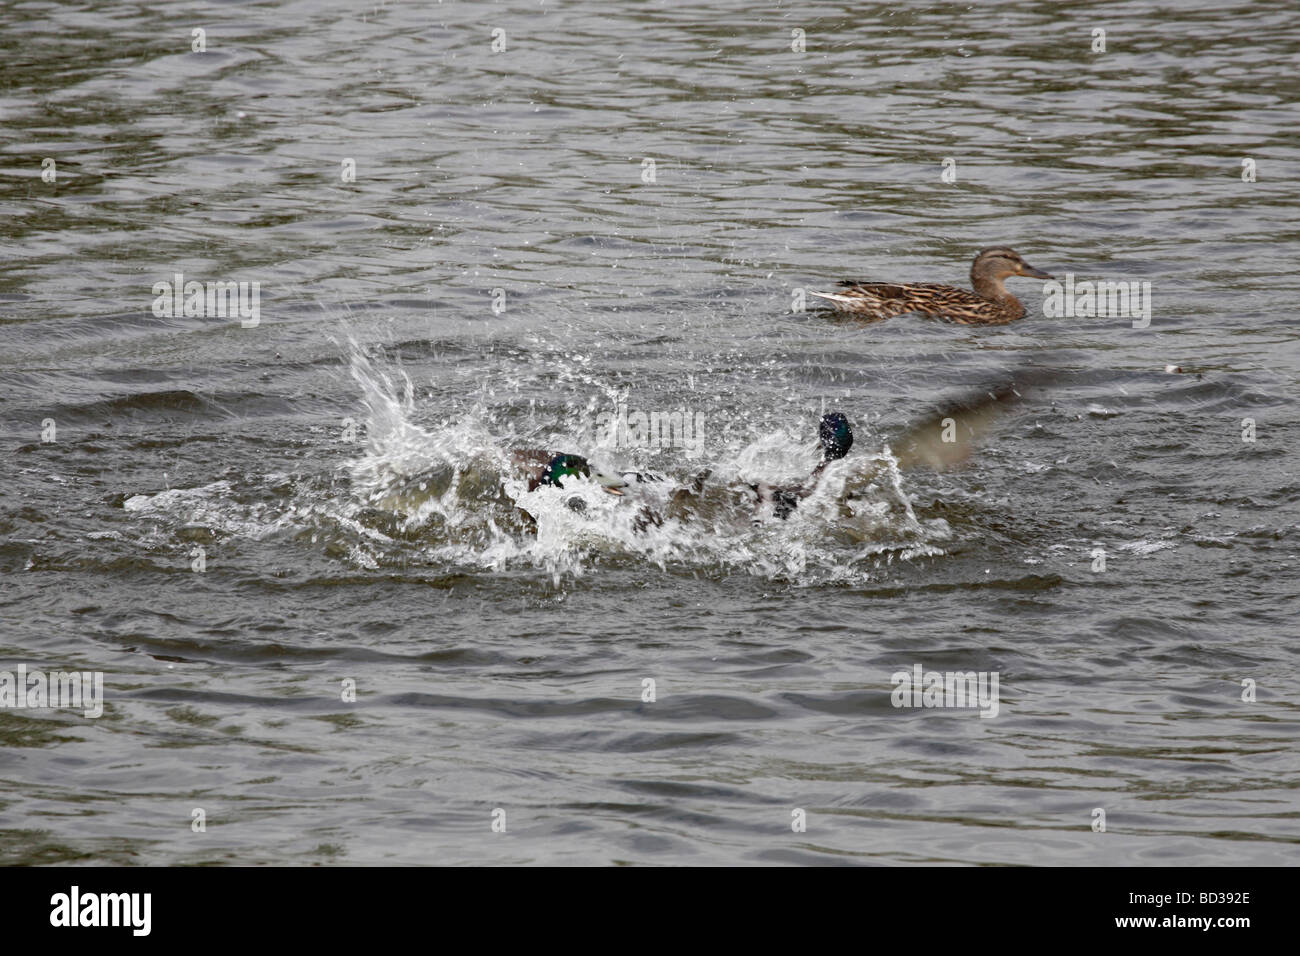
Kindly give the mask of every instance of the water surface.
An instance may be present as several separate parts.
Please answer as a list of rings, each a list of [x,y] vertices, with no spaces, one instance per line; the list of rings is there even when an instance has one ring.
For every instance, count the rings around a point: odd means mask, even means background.
[[[0,439],[6,464],[0,508],[1,666],[104,672],[105,714],[0,709],[0,858],[10,863],[1285,864],[1296,859],[1297,825],[1297,388],[1300,32],[1291,3],[989,3],[919,7],[852,3],[170,3],[95,3],[10,3],[0,10]],[[829,493],[783,522],[730,516],[636,531],[633,507],[587,486],[533,493],[534,536],[491,501],[512,446],[586,453],[606,471],[651,470],[682,482],[707,467],[719,482],[789,481],[808,470],[818,416],[834,408],[854,420],[857,443],[831,485],[860,492],[847,516]],[[906,317],[868,326],[791,308],[799,293],[846,277],[964,284],[973,254],[1006,243],[1051,274],[1152,284],[1150,327],[1119,317],[1044,317],[1040,281],[1012,279],[1030,314],[1007,328],[967,329]],[[1029,371],[1056,375],[1004,415],[964,469],[898,473],[878,450],[943,403]],[[1000,713],[892,707],[890,675],[914,667],[999,674]],[[260,283],[260,322],[153,313],[153,287],[174,277]],[[602,444],[594,419],[618,407],[704,415],[701,453]]]

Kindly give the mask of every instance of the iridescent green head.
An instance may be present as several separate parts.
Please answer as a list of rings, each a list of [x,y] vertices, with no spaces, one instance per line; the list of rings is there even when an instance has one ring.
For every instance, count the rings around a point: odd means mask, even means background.
[[[540,479],[540,484],[558,487],[563,487],[561,479],[570,476],[574,477],[591,478],[591,467],[585,458],[575,455],[561,453],[553,456],[548,463],[545,470]]]
[[[568,477],[595,479],[606,492],[616,495],[623,495],[622,488],[626,487],[627,482],[621,478],[609,476],[593,470],[585,457],[563,453],[558,453],[551,457],[544,472],[538,481],[539,485],[548,485],[563,488],[562,479]]]
[[[819,437],[825,461],[831,461],[843,458],[851,448],[853,441],[853,431],[848,419],[841,413],[835,412],[823,416],[819,430]]]

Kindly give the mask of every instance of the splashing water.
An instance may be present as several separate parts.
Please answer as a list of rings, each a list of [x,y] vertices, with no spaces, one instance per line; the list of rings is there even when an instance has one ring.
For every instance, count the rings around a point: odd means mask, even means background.
[[[622,497],[611,496],[592,479],[566,478],[563,487],[535,487],[511,468],[511,449],[538,441],[538,425],[498,415],[484,396],[441,422],[416,404],[414,384],[398,362],[367,356],[354,342],[349,344],[348,371],[360,394],[364,443],[359,457],[334,463],[331,473],[295,477],[265,476],[283,495],[271,503],[246,501],[257,492],[226,482],[129,498],[126,510],[206,527],[220,535],[258,538],[288,532],[352,566],[368,569],[430,567],[440,571],[537,569],[555,582],[601,567],[641,561],[671,573],[745,573],[807,585],[825,581],[866,580],[875,564],[944,553],[937,543],[951,536],[945,521],[918,519],[889,448],[875,454],[856,453],[828,465],[817,488],[784,520],[757,510],[752,485],[796,481],[807,476],[815,460],[792,432],[778,428],[731,449],[705,449],[703,455],[654,475],[660,480],[632,481]],[[554,423],[545,446],[634,470],[641,464],[626,453],[599,446],[585,426]],[[677,508],[673,495],[703,472],[709,473],[693,509]],[[606,398],[615,388],[591,382]]]

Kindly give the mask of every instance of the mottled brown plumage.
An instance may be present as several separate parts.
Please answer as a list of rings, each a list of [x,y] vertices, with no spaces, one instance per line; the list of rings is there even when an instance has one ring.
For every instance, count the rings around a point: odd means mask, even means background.
[[[1005,289],[1004,280],[1012,275],[1048,279],[1052,276],[1030,266],[1012,248],[993,247],[981,251],[974,260],[971,271],[971,280],[974,292],[946,285],[923,283],[913,284],[843,281],[839,292],[811,292],[816,296],[828,299],[837,310],[878,320],[909,313],[918,313],[956,323],[970,325],[1002,325],[1023,317],[1026,311],[1020,301]]]

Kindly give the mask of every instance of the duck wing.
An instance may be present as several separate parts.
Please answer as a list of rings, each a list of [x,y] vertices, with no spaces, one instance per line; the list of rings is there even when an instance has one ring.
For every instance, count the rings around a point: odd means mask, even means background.
[[[940,284],[923,283],[905,284],[846,280],[839,283],[839,291],[829,293],[815,292],[811,294],[830,300],[837,310],[869,315],[879,319],[914,313],[961,322],[988,322],[1001,313],[999,306],[971,291]]]
[[[941,471],[957,466],[966,461],[995,424],[1030,392],[1058,381],[1061,374],[1047,368],[1020,369],[1008,379],[982,390],[974,391],[944,404],[909,427],[891,446],[900,469],[907,470],[923,467]]]

